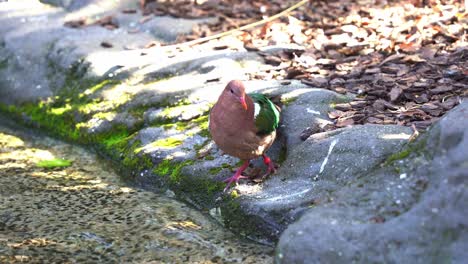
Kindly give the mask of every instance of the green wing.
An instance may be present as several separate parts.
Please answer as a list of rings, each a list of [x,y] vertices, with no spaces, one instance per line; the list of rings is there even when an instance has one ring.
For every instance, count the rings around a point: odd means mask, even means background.
[[[280,113],[273,103],[265,96],[261,94],[256,93],[252,93],[247,95],[253,100],[255,107],[255,124],[258,130],[257,134],[268,134],[276,130],[278,127],[280,117]]]

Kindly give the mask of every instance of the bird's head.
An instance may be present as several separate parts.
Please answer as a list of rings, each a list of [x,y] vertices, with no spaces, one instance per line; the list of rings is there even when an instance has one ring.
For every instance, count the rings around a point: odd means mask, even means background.
[[[238,80],[231,80],[227,85],[224,90],[224,91],[225,96],[227,96],[233,99],[232,100],[237,102],[241,104],[244,110],[247,110],[247,105],[245,97],[246,97],[245,90],[245,88],[242,82]]]

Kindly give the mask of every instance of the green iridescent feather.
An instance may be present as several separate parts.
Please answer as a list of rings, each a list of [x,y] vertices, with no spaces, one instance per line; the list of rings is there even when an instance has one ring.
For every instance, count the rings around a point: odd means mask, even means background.
[[[258,130],[257,134],[268,134],[276,130],[278,127],[280,117],[280,113],[273,103],[265,96],[261,94],[256,93],[247,94],[253,101],[255,103],[261,108],[255,118],[255,124]]]

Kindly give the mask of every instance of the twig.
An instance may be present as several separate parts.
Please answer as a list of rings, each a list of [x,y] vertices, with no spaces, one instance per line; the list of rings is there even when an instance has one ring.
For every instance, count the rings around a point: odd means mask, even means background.
[[[413,141],[418,137],[420,133],[419,132],[414,124],[412,124],[411,127],[413,129],[413,133],[412,134],[409,138],[408,140],[409,142]]]
[[[174,45],[169,46],[171,47],[175,47],[192,46],[198,44],[215,39],[230,35],[236,32],[245,30],[264,24],[272,21],[283,16],[300,7],[309,1],[310,0],[301,0],[292,6],[284,10],[283,11],[268,18],[249,24],[243,26],[235,29],[224,32],[210,36],[205,37],[182,43]]]

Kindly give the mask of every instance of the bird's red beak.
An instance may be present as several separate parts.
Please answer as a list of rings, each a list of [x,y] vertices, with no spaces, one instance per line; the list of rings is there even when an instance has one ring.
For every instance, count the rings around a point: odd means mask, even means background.
[[[246,103],[245,98],[246,97],[243,96],[239,97],[239,100],[242,105],[245,111],[246,109],[247,111],[247,107],[248,108]]]

